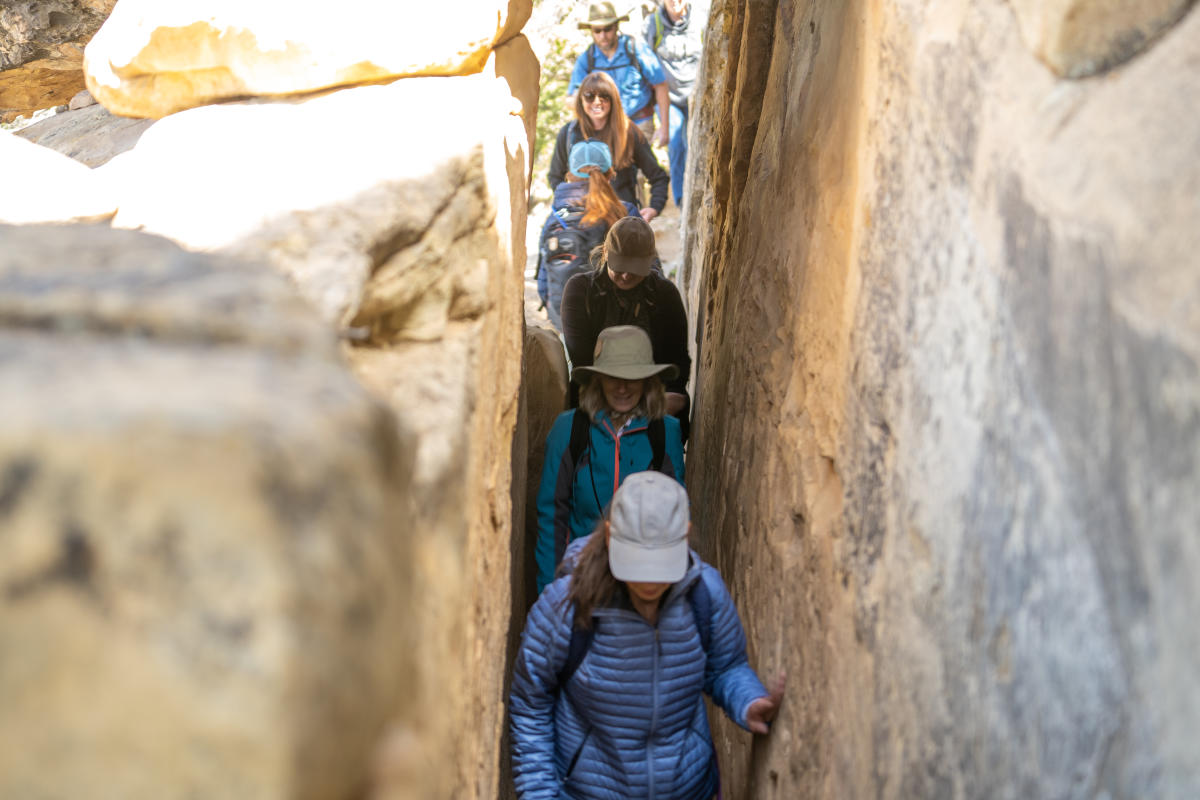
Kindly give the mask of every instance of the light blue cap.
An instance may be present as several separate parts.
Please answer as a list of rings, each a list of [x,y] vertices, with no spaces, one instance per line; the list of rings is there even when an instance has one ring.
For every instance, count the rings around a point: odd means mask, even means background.
[[[574,145],[570,151],[569,160],[569,165],[571,173],[580,178],[588,178],[588,173],[584,170],[589,167],[596,167],[603,173],[607,173],[612,167],[612,158],[610,149],[604,142],[596,140],[584,140]]]

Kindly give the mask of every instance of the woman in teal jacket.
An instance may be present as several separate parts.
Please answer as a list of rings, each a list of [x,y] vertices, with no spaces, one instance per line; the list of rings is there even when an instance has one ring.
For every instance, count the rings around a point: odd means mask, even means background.
[[[590,534],[621,482],[630,474],[652,469],[672,476],[682,485],[684,477],[682,441],[678,419],[666,415],[666,397],[661,375],[672,379],[678,368],[670,364],[654,364],[649,336],[637,326],[611,326],[598,336],[593,365],[575,368],[572,378],[582,384],[579,408],[560,415],[548,434],[541,482],[537,498],[538,532],[536,551],[538,593],[551,581],[570,541]]]

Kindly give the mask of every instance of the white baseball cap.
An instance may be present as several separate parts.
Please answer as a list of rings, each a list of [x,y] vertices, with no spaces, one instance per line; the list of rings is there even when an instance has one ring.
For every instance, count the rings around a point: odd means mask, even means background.
[[[688,546],[689,510],[686,490],[673,478],[655,470],[632,474],[619,487],[613,500],[610,517],[609,565],[614,577],[622,581],[666,583],[675,583],[684,577],[688,564]]]

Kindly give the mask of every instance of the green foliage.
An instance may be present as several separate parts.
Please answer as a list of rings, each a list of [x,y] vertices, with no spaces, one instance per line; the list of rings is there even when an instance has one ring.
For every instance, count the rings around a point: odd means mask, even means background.
[[[540,91],[535,146],[534,182],[544,181],[558,131],[572,117],[572,111],[566,104],[566,92],[578,47],[578,42],[562,38],[554,38],[549,41],[549,46],[541,66]]]

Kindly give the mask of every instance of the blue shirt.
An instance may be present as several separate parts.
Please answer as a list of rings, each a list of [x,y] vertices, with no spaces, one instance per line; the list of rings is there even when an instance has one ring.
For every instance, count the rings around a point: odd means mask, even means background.
[[[645,42],[635,41],[625,33],[617,37],[616,51],[610,60],[593,42],[576,60],[568,88],[568,95],[574,95],[588,73],[588,52],[592,52],[593,70],[606,72],[617,84],[625,114],[631,118],[654,101],[653,85],[665,82],[666,77],[658,58]],[[641,64],[641,70],[630,60],[628,50],[631,44],[637,59]]]

